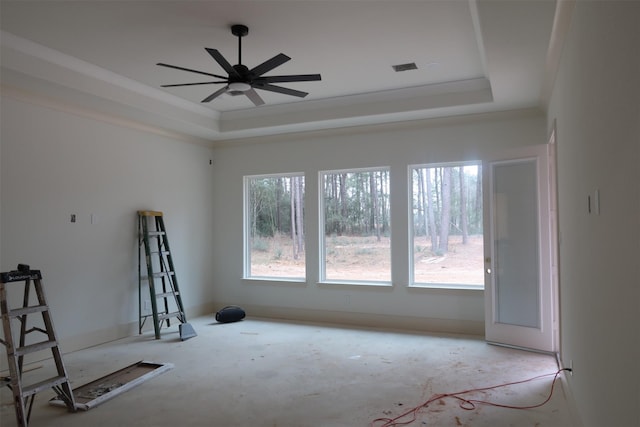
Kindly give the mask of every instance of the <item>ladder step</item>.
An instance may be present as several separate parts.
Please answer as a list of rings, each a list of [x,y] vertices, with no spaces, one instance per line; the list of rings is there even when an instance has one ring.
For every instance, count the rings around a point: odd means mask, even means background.
[[[166,232],[164,231],[150,231],[146,234],[148,234],[148,236],[162,236],[166,234]]]
[[[21,347],[15,349],[15,355],[20,356],[50,348],[57,347],[57,340],[49,340]]]
[[[175,317],[179,317],[183,316],[182,312],[178,311],[177,312],[165,313],[158,313],[157,318],[158,322]]]
[[[179,291],[174,291],[176,292],[172,292],[158,293],[156,294],[156,298],[166,298],[171,297],[175,295],[179,295]]]
[[[22,389],[22,396],[25,397],[32,395],[53,387],[57,386],[66,382],[68,382],[67,378],[63,376],[57,376],[31,385],[23,386]]]
[[[173,271],[165,271],[163,272],[158,272],[153,274],[154,279],[155,278],[159,278],[165,276],[171,276],[175,275],[175,272]]]
[[[48,305],[39,305],[37,306],[31,306],[15,309],[9,310],[8,315],[11,317],[19,317],[24,315],[29,314],[48,311]]]
[[[170,252],[168,251],[151,251],[151,254],[158,255],[170,255]]]
[[[174,276],[175,274],[175,272],[171,271],[167,272],[161,272],[153,273],[153,278],[158,278],[170,276]],[[144,280],[148,280],[148,276],[141,276],[141,279]]]

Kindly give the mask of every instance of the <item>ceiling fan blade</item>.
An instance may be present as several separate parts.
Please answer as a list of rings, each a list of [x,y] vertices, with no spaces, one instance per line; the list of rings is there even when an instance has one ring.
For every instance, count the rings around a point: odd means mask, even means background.
[[[228,89],[227,85],[207,97],[203,100],[201,101],[202,103],[209,102],[226,92]]]
[[[239,78],[241,76],[237,72],[231,65],[222,55],[218,50],[209,48],[205,48],[206,50],[221,67],[231,76]]]
[[[223,79],[227,79],[227,77],[209,73],[192,69],[182,67],[168,64],[164,63],[157,63],[156,65],[180,70],[185,71],[196,73],[200,74],[214,77]]]
[[[256,85],[255,88],[274,92],[299,97],[304,97],[308,95],[308,93],[283,87],[273,85],[269,84],[263,84],[261,85]]]
[[[258,94],[253,88],[243,93],[253,102],[255,106],[259,106],[265,104],[264,100]]]
[[[281,53],[266,61],[250,70],[251,73],[255,76],[260,76],[265,73],[277,67],[290,60],[291,58],[284,54]]]
[[[308,74],[306,75],[295,75],[273,76],[268,76],[262,77],[257,80],[262,81],[268,83],[296,82],[307,81],[317,81],[321,80],[321,74]]]
[[[216,84],[226,84],[229,82],[225,81],[214,81],[212,82],[197,82],[193,83],[177,84],[161,85],[161,87],[170,87],[189,86],[199,85]]]

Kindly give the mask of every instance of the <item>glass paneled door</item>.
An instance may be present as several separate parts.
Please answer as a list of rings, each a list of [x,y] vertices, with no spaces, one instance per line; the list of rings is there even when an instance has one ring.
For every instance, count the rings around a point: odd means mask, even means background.
[[[555,297],[552,277],[551,242],[550,178],[548,144],[517,149],[487,162],[484,167],[486,205],[489,210],[486,227],[489,232],[485,234],[485,339],[490,342],[550,352],[556,352]]]

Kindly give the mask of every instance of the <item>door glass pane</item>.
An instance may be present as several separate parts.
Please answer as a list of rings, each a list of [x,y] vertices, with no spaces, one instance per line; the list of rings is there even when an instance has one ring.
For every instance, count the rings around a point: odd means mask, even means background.
[[[518,162],[494,164],[493,169],[494,248],[495,266],[494,276],[495,284],[495,322],[535,328],[539,328],[539,266],[538,243],[538,217],[536,161],[532,159]]]

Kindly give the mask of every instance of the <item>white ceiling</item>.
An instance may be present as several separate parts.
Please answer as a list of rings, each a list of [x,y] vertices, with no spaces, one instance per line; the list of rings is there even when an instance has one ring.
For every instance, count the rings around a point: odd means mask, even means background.
[[[215,141],[299,131],[544,106],[543,89],[550,79],[549,50],[556,9],[556,0],[359,0],[110,1],[88,0],[76,1],[1,1],[1,84],[3,92],[37,97],[86,111],[207,140]],[[259,90],[267,105],[256,107],[244,96],[224,96],[207,103],[199,102],[221,86],[215,85],[163,88],[163,84],[195,82],[213,80],[205,76],[156,66],[157,61],[216,74],[226,74],[203,48],[217,48],[231,64],[237,64],[238,40],[230,31],[231,24],[247,24],[250,33],[242,41],[242,63],[251,68],[282,52],[293,58],[265,75],[321,74],[322,81],[278,84],[310,93],[305,99]],[[395,73],[391,65],[415,62],[419,69]]]

